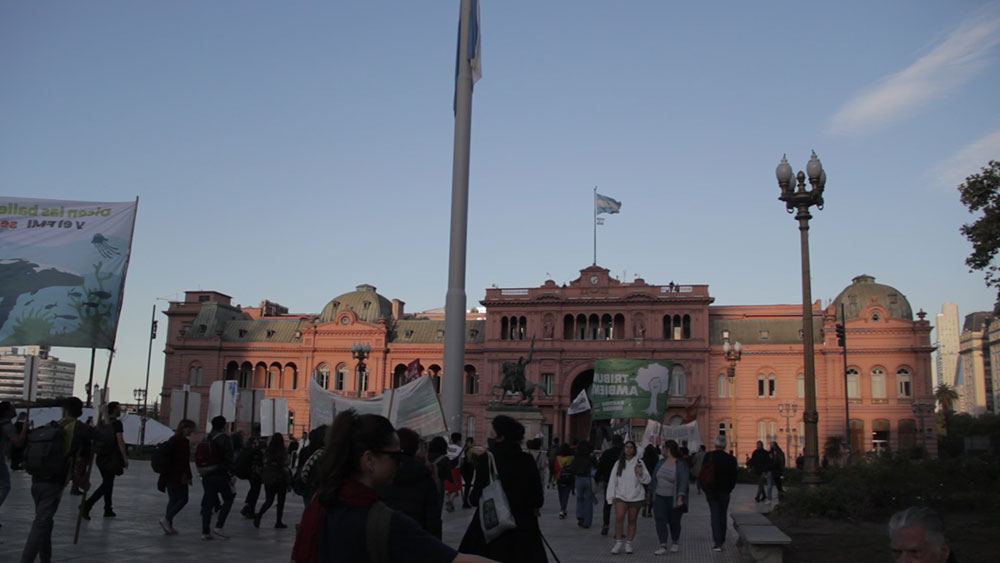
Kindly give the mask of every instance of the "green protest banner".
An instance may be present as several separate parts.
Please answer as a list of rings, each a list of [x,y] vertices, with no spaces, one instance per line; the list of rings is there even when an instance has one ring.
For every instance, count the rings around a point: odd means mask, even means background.
[[[667,360],[629,359],[599,359],[595,361],[594,380],[590,390],[590,399],[593,408],[592,417],[596,419],[625,418],[647,418],[659,421],[663,418],[666,408],[671,372],[675,363]]]

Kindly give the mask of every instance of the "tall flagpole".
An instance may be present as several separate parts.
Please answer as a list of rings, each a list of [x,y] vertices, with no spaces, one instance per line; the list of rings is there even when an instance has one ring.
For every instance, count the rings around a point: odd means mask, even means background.
[[[596,230],[597,222],[597,211],[596,200],[597,194],[595,185],[594,190],[594,196],[593,205],[594,209],[593,220],[594,240],[593,251],[593,265],[597,266],[596,265],[596,257],[597,235],[596,237],[597,229]]]
[[[464,362],[466,300],[465,286],[470,148],[472,89],[473,81],[469,56],[469,26],[473,0],[461,0],[455,93],[455,118],[449,267],[448,288],[446,297],[444,357],[445,371],[442,383],[443,405],[447,427],[450,432],[460,432],[463,406],[462,385]]]

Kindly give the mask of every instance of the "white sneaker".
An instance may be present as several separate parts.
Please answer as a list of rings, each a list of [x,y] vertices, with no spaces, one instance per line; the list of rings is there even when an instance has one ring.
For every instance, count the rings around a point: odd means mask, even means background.
[[[633,553],[633,549],[632,542],[630,541],[626,541],[625,546],[625,550],[626,554],[631,554]]]
[[[611,554],[619,554],[621,551],[624,544],[624,540],[616,540],[616,541],[611,551]]]
[[[165,534],[166,535],[172,535],[173,533],[172,528],[164,516],[164,518],[159,519],[159,523]]]
[[[671,553],[677,553],[679,550],[679,544],[675,543],[671,545],[670,550]]]
[[[654,550],[654,555],[658,556],[667,554],[667,547],[663,545],[661,545],[655,552]]]

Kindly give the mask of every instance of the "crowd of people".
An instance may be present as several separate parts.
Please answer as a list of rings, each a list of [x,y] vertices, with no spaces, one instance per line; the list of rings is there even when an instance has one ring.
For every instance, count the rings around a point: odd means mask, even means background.
[[[240,514],[259,528],[271,508],[275,508],[274,528],[283,529],[286,495],[290,491],[301,497],[305,507],[297,530],[292,557],[293,562],[360,561],[474,562],[491,561],[543,562],[549,560],[539,521],[546,486],[558,488],[559,519],[567,518],[570,498],[574,495],[577,526],[586,529],[594,524],[595,506],[601,505],[601,535],[609,535],[614,512],[611,554],[632,553],[641,517],[653,518],[657,555],[680,552],[683,516],[689,509],[692,489],[704,496],[709,510],[713,551],[722,551],[726,541],[728,504],[737,480],[737,459],[726,451],[726,437],[715,436],[711,452],[702,446],[693,453],[673,440],[639,450],[635,442],[613,435],[598,452],[588,440],[562,445],[556,439],[545,452],[540,437],[524,442],[525,427],[511,417],[495,416],[486,448],[458,434],[426,440],[410,428],[395,428],[384,416],[340,412],[332,423],[286,443],[283,434],[245,439],[239,431],[230,436],[224,416],[211,419],[211,431],[197,444],[190,443],[197,424],[183,419],[169,440],[156,447],[151,466],[158,473],[157,488],[168,495],[164,515],[158,522],[166,535],[176,535],[175,518],[188,502],[189,488],[195,483],[192,461],[201,483],[201,540],[229,540],[224,528],[235,498],[235,481],[242,478],[250,484]],[[29,436],[27,425],[15,426],[11,403],[0,402],[0,506],[11,489],[7,460],[15,448],[23,453],[18,463],[31,473],[35,516],[22,553],[21,562],[52,561],[52,522],[66,484],[72,480],[86,494],[90,483],[77,477],[78,459],[93,452],[102,481],[80,508],[82,518],[89,518],[91,509],[103,499],[105,518],[113,518],[114,481],[128,466],[117,402],[107,405],[107,419],[98,427],[78,421],[84,404],[75,397],[63,403],[61,419],[43,427],[46,432]],[[913,509],[895,516],[889,526],[893,552],[901,561],[918,552],[950,558],[940,519],[930,511]],[[767,451],[759,441],[747,465],[758,477],[757,502],[771,501],[773,486],[782,494],[783,451],[773,441]],[[457,549],[442,542],[442,513],[455,511],[459,499],[465,509],[475,509]],[[45,457],[36,446],[23,456],[25,444],[46,439],[57,448],[56,457]],[[495,526],[509,512],[511,521],[504,529]],[[262,487],[265,500],[257,507]]]

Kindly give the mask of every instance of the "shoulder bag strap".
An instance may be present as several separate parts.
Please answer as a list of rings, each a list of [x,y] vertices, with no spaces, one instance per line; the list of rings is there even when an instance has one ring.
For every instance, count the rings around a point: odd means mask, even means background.
[[[376,501],[369,510],[366,522],[366,540],[369,563],[391,563],[389,553],[391,518],[393,511],[381,501]]]

